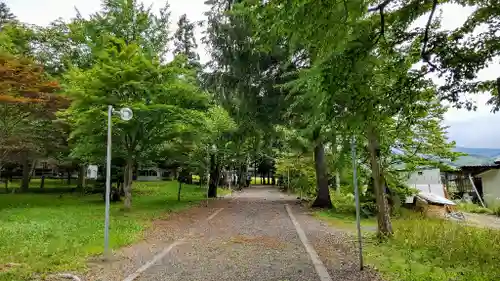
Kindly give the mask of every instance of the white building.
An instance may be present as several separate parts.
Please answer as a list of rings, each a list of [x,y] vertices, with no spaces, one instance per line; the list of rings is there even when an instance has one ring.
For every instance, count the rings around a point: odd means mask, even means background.
[[[493,168],[477,175],[481,178],[482,184],[483,199],[486,206],[492,208],[500,206],[500,172],[499,168]]]
[[[446,198],[445,196],[444,187],[441,178],[441,172],[439,168],[422,168],[418,170],[410,173],[408,173],[406,182],[408,186],[416,189],[420,192],[433,194],[441,197]],[[406,198],[406,203],[412,203],[414,200],[414,196],[410,196]]]
[[[166,170],[155,167],[140,167],[137,171],[137,181],[160,181],[166,179],[168,175]]]

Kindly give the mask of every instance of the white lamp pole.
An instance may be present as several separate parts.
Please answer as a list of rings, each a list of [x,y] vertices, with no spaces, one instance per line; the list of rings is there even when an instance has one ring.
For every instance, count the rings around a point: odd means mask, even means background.
[[[356,140],[353,134],[351,142],[352,163],[353,169],[353,182],[355,194],[356,217],[356,222],[358,239],[359,255],[359,262],[360,270],[363,270],[364,265],[363,264],[363,257],[362,238],[360,220],[360,207],[359,190],[357,176],[356,152]]]
[[[108,107],[108,119],[107,142],[107,150],[106,173],[106,180],[105,203],[105,217],[104,240],[104,258],[107,258],[109,255],[109,220],[110,204],[111,182],[111,159],[112,137],[112,114],[115,113],[119,114],[122,120],[127,121],[131,120],[133,116],[132,110],[128,108],[123,108],[119,111],[115,111],[110,104]]]

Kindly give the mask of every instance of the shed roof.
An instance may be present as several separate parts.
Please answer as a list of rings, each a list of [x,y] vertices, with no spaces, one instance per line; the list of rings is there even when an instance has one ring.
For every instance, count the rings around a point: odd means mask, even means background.
[[[486,174],[488,174],[492,172],[498,172],[500,171],[499,169],[500,167],[496,167],[492,169],[489,169],[478,174],[477,175],[478,177],[482,177]]]

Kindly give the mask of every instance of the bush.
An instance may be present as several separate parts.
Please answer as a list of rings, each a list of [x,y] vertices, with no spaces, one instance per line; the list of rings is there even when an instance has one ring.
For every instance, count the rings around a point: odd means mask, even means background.
[[[496,206],[498,207],[493,208],[493,210],[491,210],[491,213],[497,216],[500,216],[500,206]]]
[[[341,194],[334,193],[336,192],[331,192],[331,196],[333,207],[334,205],[335,212],[339,213],[350,214],[355,214],[356,211],[355,206],[354,196],[352,193],[344,192],[339,193]]]

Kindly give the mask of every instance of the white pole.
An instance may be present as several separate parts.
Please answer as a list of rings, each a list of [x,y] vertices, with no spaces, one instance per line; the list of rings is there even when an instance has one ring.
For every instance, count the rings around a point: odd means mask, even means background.
[[[207,182],[206,199],[206,207],[208,207],[208,195],[209,189],[210,173],[209,171],[211,163],[210,162],[209,148],[207,148],[207,164],[208,162],[207,169]]]
[[[290,170],[288,167],[287,172],[287,192],[289,195],[290,191]]]
[[[359,260],[360,270],[363,270],[363,264],[362,241],[361,231],[360,220],[360,212],[359,191],[357,178],[356,155],[355,138],[353,135],[351,145],[352,154],[353,176],[353,182],[355,194],[356,214],[356,219],[359,249]]]
[[[109,223],[110,201],[111,179],[111,157],[112,137],[111,139],[112,133],[112,118],[113,108],[110,104],[108,107],[108,120],[107,143],[107,152],[106,175],[106,180],[105,203],[105,217],[104,240],[104,257],[107,258],[109,254]]]

